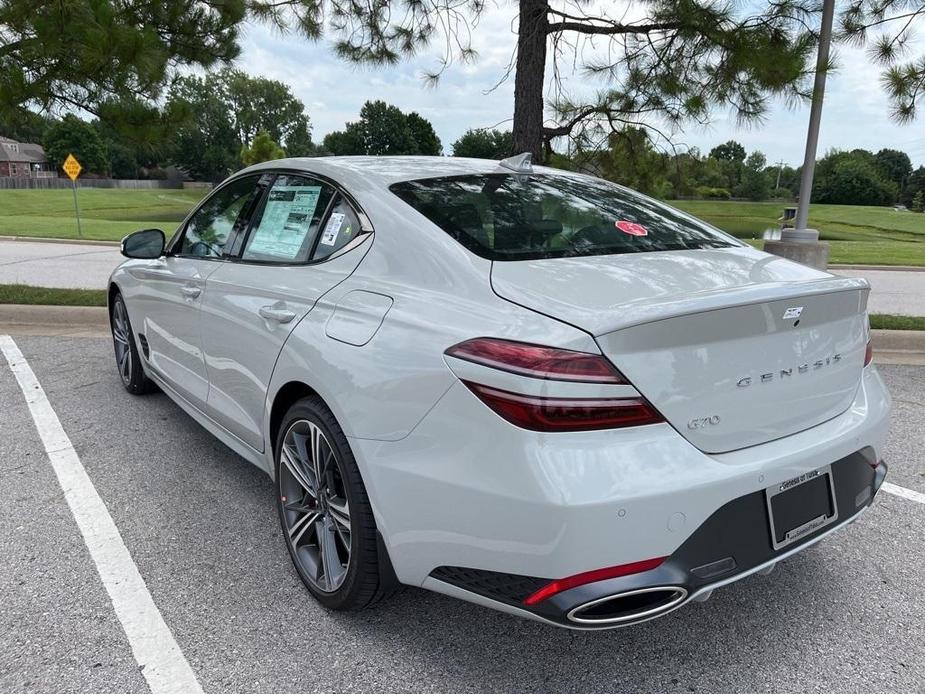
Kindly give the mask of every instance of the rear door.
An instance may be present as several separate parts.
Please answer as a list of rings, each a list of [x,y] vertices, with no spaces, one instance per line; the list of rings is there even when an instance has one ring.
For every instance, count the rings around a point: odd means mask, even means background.
[[[201,347],[200,310],[206,279],[222,264],[225,246],[245,217],[255,193],[257,177],[245,177],[227,183],[210,195],[190,217],[174,239],[165,257],[151,262],[138,273],[142,287],[133,302],[142,318],[141,329],[148,347],[147,359],[150,367],[173,389],[201,410],[206,404],[209,384]]]
[[[279,174],[272,183],[255,212],[236,256],[207,278],[202,309],[202,341],[209,379],[208,412],[215,420],[253,448],[263,450],[263,418],[267,389],[279,352],[294,327],[311,310],[320,297],[351,274],[365,254],[360,239],[369,226],[342,194],[329,184],[303,175]]]

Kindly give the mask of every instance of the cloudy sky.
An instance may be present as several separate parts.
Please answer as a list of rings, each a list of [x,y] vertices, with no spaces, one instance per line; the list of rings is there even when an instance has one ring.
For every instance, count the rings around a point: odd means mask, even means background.
[[[406,111],[417,111],[432,122],[448,154],[452,143],[469,127],[509,127],[513,106],[513,79],[508,80],[492,91],[510,61],[515,39],[512,30],[516,10],[509,2],[490,6],[473,32],[473,44],[480,56],[474,64],[450,66],[436,87],[425,87],[423,72],[435,70],[441,53],[436,48],[397,66],[377,68],[358,67],[336,59],[326,41],[314,44],[290,35],[281,35],[265,26],[250,26],[242,43],[243,52],[236,65],[247,72],[282,81],[305,103],[313,124],[313,138],[319,142],[326,133],[342,128],[347,120],[354,120],[365,100],[382,99]],[[879,68],[870,62],[863,50],[839,46],[836,55],[840,69],[829,77],[819,145],[821,153],[829,149],[862,147],[875,151],[885,146],[905,150],[916,165],[925,163],[925,124],[921,119],[912,125],[898,126],[888,118],[888,101],[879,86]],[[728,113],[717,111],[709,128],[690,127],[675,137],[676,142],[707,149],[732,137],[744,144],[748,150],[761,149],[771,163],[781,160],[794,165],[801,163],[809,109],[806,104],[793,108],[781,103],[775,105],[764,124],[740,127]],[[593,91],[597,85],[574,75],[567,80],[571,92]]]

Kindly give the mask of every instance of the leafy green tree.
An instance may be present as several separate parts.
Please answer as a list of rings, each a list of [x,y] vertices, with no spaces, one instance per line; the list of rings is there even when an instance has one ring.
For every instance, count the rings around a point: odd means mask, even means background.
[[[906,183],[913,170],[910,158],[907,153],[894,149],[885,148],[878,151],[874,156],[874,160],[876,165],[886,179],[895,183],[898,190],[903,190]]]
[[[909,177],[908,181],[902,193],[901,202],[910,207],[915,196],[919,192],[925,192],[925,166],[919,166]]]
[[[9,110],[7,117],[0,116],[0,134],[20,142],[40,143],[46,130],[55,122],[52,118],[31,111],[23,108]]]
[[[286,155],[285,151],[275,142],[270,134],[266,130],[256,133],[250,146],[244,146],[241,151],[241,161],[246,166],[282,158]]]
[[[335,155],[357,155],[366,153],[366,146],[361,127],[355,123],[349,123],[343,131],[336,131],[329,133],[323,138],[322,147],[322,151]]]
[[[894,182],[886,180],[876,165],[872,154],[863,150],[856,150],[849,152],[831,152],[817,162],[812,195],[812,202],[839,204],[862,205],[889,205],[897,198],[898,191]]]
[[[656,151],[646,130],[642,128],[629,127],[609,136],[609,149],[602,153],[598,163],[603,177],[644,193],[659,197],[665,197],[669,186],[667,177],[666,156]]]
[[[56,109],[78,109],[95,113],[99,104],[111,98],[134,94],[154,98],[175,71],[190,67],[209,67],[217,61],[232,60],[238,53],[239,26],[247,15],[248,1],[214,2],[176,0],[166,3],[149,0],[77,0],[55,3],[24,0],[4,0],[0,6],[0,120],[5,120],[11,112],[21,108]]]
[[[83,167],[84,172],[105,176],[110,170],[107,148],[95,128],[89,123],[72,114],[67,114],[61,121],[50,126],[44,135],[42,143],[49,161],[59,169],[69,154],[73,154]]]
[[[746,152],[744,147],[736,141],[732,140],[716,146],[709,152],[709,157],[721,161],[744,162],[746,158]]]
[[[344,130],[330,133],[323,139],[323,149],[336,155],[403,155],[424,154],[433,155],[441,153],[442,147],[431,123],[416,113],[405,114],[397,107],[378,100],[366,102],[361,110],[359,121],[347,123]]]
[[[210,73],[202,83],[202,88],[215,93],[223,100],[229,112],[238,140],[248,146],[260,131],[266,131],[272,139],[288,147],[290,138],[295,134],[300,141],[297,146],[305,146],[304,138],[310,131],[310,122],[302,102],[294,96],[288,86],[280,82],[260,77],[253,77],[240,70],[226,68],[214,73]]]
[[[301,101],[294,97],[287,86],[272,80],[252,77],[238,70],[226,69],[203,76],[190,75],[176,79],[170,87],[163,119],[172,126],[172,158],[193,177],[212,181],[222,179],[238,166],[242,148],[249,147],[258,132],[266,131],[272,140],[290,151],[291,156],[305,156],[314,152],[310,131],[310,122]]]
[[[453,156],[492,159],[502,159],[512,155],[513,151],[513,141],[511,132],[492,129],[469,129],[452,144]]]
[[[736,192],[738,196],[747,198],[754,201],[766,200],[770,196],[771,184],[766,168],[766,156],[762,153],[757,151],[750,154],[744,161],[742,181]]]
[[[165,109],[165,118],[176,125],[170,146],[170,158],[196,180],[220,181],[239,166],[239,155],[242,144],[237,138],[232,120],[225,104],[217,93],[202,89],[202,81],[197,76],[177,79],[171,87]]]
[[[442,154],[442,144],[431,123],[416,112],[412,112],[406,115],[406,124],[410,132],[411,138],[414,143],[414,154],[437,156]]]
[[[925,211],[925,192],[919,190],[913,197],[911,203],[911,207],[912,211],[921,213],[921,212]]]

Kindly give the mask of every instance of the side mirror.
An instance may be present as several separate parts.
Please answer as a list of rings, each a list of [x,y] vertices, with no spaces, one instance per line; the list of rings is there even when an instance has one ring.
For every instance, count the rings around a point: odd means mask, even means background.
[[[121,252],[124,257],[135,259],[156,259],[164,254],[166,239],[164,232],[159,229],[147,229],[134,232],[125,237],[121,243]]]

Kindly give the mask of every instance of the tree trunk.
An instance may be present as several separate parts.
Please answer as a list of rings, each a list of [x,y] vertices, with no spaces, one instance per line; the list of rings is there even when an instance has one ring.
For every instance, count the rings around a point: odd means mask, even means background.
[[[514,94],[513,153],[531,152],[536,163],[543,163],[544,84],[548,21],[547,14],[548,0],[519,0],[518,42]]]

